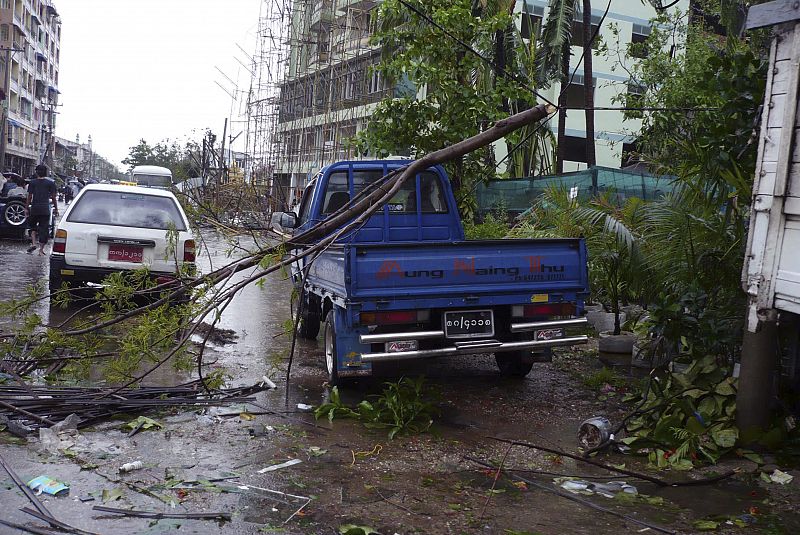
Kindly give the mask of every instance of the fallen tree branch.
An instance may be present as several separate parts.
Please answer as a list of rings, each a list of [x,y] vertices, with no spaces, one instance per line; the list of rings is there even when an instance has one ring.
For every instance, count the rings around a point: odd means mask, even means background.
[[[186,513],[169,513],[128,509],[122,509],[96,505],[92,508],[93,510],[118,514],[126,516],[155,519],[184,519],[207,520],[217,520],[230,521],[232,517],[230,513],[222,512],[208,512]]]
[[[509,476],[546,492],[552,493],[567,499],[591,508],[623,519],[628,521],[662,533],[671,534],[675,535],[675,531],[656,525],[604,507],[565,491],[562,491],[515,474],[509,474]],[[499,471],[500,468],[490,463],[468,456],[464,456],[464,458],[479,465]]]
[[[614,466],[591,459],[554,449],[520,441],[515,441],[504,439],[497,437],[487,437],[493,440],[509,444],[516,445],[539,450],[566,457],[608,470],[609,471],[619,473],[650,482],[662,487],[698,486],[713,483],[731,477],[737,473],[734,471],[729,471],[725,473],[707,478],[695,480],[691,480],[679,482],[670,482],[656,477],[625,469],[618,468]]]

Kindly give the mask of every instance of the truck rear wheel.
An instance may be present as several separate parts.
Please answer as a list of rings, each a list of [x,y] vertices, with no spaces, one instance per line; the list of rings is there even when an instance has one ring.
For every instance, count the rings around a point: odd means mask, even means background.
[[[521,378],[527,376],[531,370],[533,365],[533,358],[529,350],[524,350],[520,351],[516,351],[499,353],[495,354],[495,359],[501,375],[509,377],[517,377]]]
[[[336,335],[335,312],[332,308],[327,314],[325,321],[324,334],[324,344],[326,368],[328,375],[328,381],[331,386],[336,386],[341,383],[338,374],[336,350]]]
[[[300,302],[301,309],[299,314],[298,335],[302,338],[311,340],[315,340],[319,334],[320,326],[319,304],[314,302],[313,297],[309,297]]]

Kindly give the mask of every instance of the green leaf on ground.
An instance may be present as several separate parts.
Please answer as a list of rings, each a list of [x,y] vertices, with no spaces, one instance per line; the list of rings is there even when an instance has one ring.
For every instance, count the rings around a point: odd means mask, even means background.
[[[124,492],[122,488],[118,487],[110,490],[103,489],[101,497],[102,502],[106,503],[117,500],[124,496]]]
[[[701,531],[711,531],[715,530],[719,527],[720,523],[715,521],[709,520],[697,520],[693,522],[693,527]]]
[[[346,524],[339,527],[339,534],[342,535],[373,535],[371,534],[379,535],[379,533],[370,527],[350,524]]]

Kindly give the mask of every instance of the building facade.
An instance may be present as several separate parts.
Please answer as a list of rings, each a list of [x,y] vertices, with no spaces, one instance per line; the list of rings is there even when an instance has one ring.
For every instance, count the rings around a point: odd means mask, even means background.
[[[12,171],[25,176],[30,175],[37,164],[43,162],[51,164],[55,145],[56,109],[59,93],[58,89],[61,34],[61,21],[53,0],[0,0],[0,87],[4,92],[3,108],[5,115],[6,134],[4,138],[5,160],[0,162],[3,171]]]
[[[278,111],[274,140],[275,152],[272,193],[276,201],[287,206],[294,204],[311,175],[321,167],[338,160],[359,158],[349,143],[350,138],[365,127],[376,102],[414,89],[403,85],[391,87],[371,67],[379,62],[380,50],[368,44],[379,0],[295,0],[290,3],[287,69],[279,86]],[[651,20],[657,13],[648,3],[637,0],[613,0],[604,19],[605,3],[592,10],[593,29],[602,22],[598,36],[610,45],[624,51],[630,42],[641,42],[649,35]],[[595,116],[595,141],[597,166],[622,167],[624,154],[631,149],[635,134],[641,126],[638,121],[625,121],[621,111],[596,111]],[[631,62],[634,58],[598,54],[596,50],[593,59],[595,107],[615,107],[614,97],[635,87],[615,62]],[[584,110],[572,110],[567,115],[565,172],[585,168],[586,129]],[[517,0],[515,7],[518,27],[524,40],[535,39],[547,14],[547,0]],[[579,66],[567,90],[567,107],[583,107],[583,70]],[[573,28],[571,71],[578,65],[582,52],[582,13],[576,12]],[[541,93],[555,103],[562,89],[557,81]],[[497,145],[495,152],[499,160],[505,155],[506,147],[502,143]],[[688,10],[688,0],[680,0],[672,9]],[[553,133],[557,131],[558,119],[554,116],[549,125]]]

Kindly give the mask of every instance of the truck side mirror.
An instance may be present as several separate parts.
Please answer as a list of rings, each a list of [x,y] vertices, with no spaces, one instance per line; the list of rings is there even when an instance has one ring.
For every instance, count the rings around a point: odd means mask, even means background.
[[[273,226],[277,224],[279,226],[286,229],[292,229],[297,228],[298,224],[298,220],[296,214],[292,212],[279,212],[272,215],[272,222]]]

